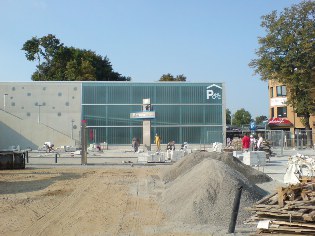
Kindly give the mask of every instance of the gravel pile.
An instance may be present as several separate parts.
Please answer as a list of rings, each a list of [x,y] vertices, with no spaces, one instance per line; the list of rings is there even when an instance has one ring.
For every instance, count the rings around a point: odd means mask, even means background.
[[[250,206],[268,193],[261,189],[255,184],[272,180],[267,175],[252,168],[245,165],[237,159],[225,153],[194,153],[187,156],[180,161],[169,167],[161,176],[166,185],[166,189],[162,195],[162,202],[164,210],[171,215],[174,220],[190,224],[204,224],[219,225],[224,228],[228,227],[230,220],[235,193],[238,186],[243,186],[240,209],[238,217],[238,224],[242,223],[246,218],[250,216],[250,213],[244,210],[244,207]]]

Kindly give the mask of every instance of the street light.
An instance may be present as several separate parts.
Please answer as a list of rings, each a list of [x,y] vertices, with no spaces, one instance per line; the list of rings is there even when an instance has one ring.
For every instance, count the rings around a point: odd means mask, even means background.
[[[73,139],[73,126],[74,120],[72,118],[71,123],[71,139]]]
[[[9,94],[4,94],[4,112],[6,109],[6,96]]]
[[[40,107],[45,105],[43,104],[35,104],[35,106],[38,106],[38,125],[40,122]]]

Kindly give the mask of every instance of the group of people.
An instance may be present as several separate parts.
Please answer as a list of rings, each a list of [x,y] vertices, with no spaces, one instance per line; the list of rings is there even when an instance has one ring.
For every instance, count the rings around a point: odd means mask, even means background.
[[[249,136],[245,133],[242,139],[242,147],[243,151],[252,151],[261,150],[263,143],[263,138],[261,134],[259,132],[258,137],[258,139],[255,138],[253,134],[252,134]]]
[[[134,150],[134,152],[137,152],[140,145],[140,141],[139,138],[135,137],[132,140],[132,146]],[[162,150],[161,149],[160,147],[161,143],[161,137],[156,133],[155,137],[154,138],[154,143],[156,144],[157,150],[158,151]],[[175,141],[169,141],[167,145],[167,150],[175,150]],[[181,145],[181,149],[187,148],[188,144],[189,143],[185,142]]]
[[[134,150],[134,152],[138,152],[138,149],[140,145],[140,141],[139,138],[135,137],[132,140],[132,146]],[[158,152],[160,149],[161,137],[157,134],[156,134],[154,139],[154,143],[158,146],[157,147]]]

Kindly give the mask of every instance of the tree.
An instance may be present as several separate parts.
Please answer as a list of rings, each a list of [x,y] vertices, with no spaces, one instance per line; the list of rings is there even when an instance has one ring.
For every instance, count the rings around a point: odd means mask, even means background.
[[[231,111],[228,109],[226,109],[226,125],[231,125],[231,117],[232,119],[231,115]]]
[[[243,108],[240,108],[242,109],[236,111],[234,115],[233,120],[232,119],[234,125],[240,126],[249,124],[251,120],[251,114]]]
[[[258,58],[251,61],[249,66],[255,69],[255,73],[260,75],[262,80],[274,80],[287,86],[288,93],[287,104],[292,106],[295,112],[302,115],[305,122],[305,130],[310,131],[310,116],[315,110],[314,97],[315,77],[315,1],[304,1],[289,8],[285,8],[279,15],[276,10],[270,14],[263,16],[261,25],[266,31],[266,36],[258,38],[260,46],[256,54]],[[311,145],[311,135],[308,135],[308,144]]]
[[[114,71],[110,62],[107,57],[103,57],[90,50],[80,49],[72,47],[65,47],[53,34],[49,34],[41,38],[34,37],[31,39],[25,42],[22,48],[25,52],[26,58],[31,61],[38,60],[37,70],[33,73],[32,78],[33,81],[130,81],[131,77],[126,77]]]
[[[182,74],[181,75],[177,75],[175,78],[172,74],[168,73],[169,74],[163,74],[159,80],[160,81],[172,81],[170,82],[180,81],[184,82],[186,81],[186,77]]]
[[[38,64],[37,67],[38,69],[35,75],[35,77],[39,80],[45,80],[46,74],[45,76],[45,71],[47,71],[47,67],[51,65],[51,61],[52,61],[56,53],[58,52],[59,48],[63,46],[60,42],[54,35],[50,34],[48,34],[48,35],[38,39],[37,37],[32,37],[32,39],[25,42],[22,49],[27,53],[25,53],[27,60],[31,61],[38,60]]]
[[[257,116],[255,119],[256,124],[260,124],[264,121],[267,120],[267,116],[261,115],[262,116]]]
[[[186,78],[187,79],[182,73],[181,75],[177,75],[175,79],[177,81],[179,81],[186,82]]]

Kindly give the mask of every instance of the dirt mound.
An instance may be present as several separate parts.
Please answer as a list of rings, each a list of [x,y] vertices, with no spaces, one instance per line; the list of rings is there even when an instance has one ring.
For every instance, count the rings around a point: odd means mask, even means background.
[[[263,173],[253,170],[234,158],[225,154],[215,153],[195,153],[188,156],[168,169],[162,176],[163,180],[168,183],[167,187],[162,196],[163,206],[164,210],[170,214],[176,220],[190,224],[207,224],[218,225],[227,229],[229,224],[236,190],[239,186],[243,186],[240,209],[238,217],[238,223],[242,223],[243,220],[250,216],[249,212],[245,211],[244,207],[249,206],[267,194],[267,193],[255,185],[254,181],[260,181],[263,179],[270,179],[265,177]],[[260,177],[255,177],[255,174]]]
[[[193,153],[186,156],[182,159],[163,171],[161,175],[164,182],[167,183],[174,180],[178,177],[190,171],[193,167],[201,162],[207,158],[218,160],[224,163],[234,170],[236,170],[242,174],[253,184],[262,183],[272,181],[272,178],[265,174],[251,167],[244,164],[236,158],[232,156],[232,153],[222,153],[210,152],[212,153],[204,152],[196,152],[198,153]]]

